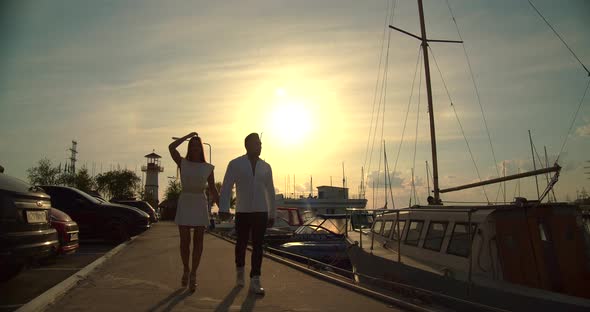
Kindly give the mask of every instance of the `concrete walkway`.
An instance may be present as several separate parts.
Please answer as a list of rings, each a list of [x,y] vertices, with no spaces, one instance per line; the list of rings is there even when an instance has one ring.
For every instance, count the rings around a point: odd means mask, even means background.
[[[241,288],[235,287],[234,258],[234,244],[208,234],[205,235],[204,251],[197,277],[198,284],[196,293],[190,293],[179,286],[182,268],[178,247],[179,243],[177,226],[169,222],[160,222],[132,242],[65,295],[46,309],[50,311],[213,311],[332,311],[336,312],[353,311],[402,311],[398,308],[313,277],[267,258],[263,259],[262,276],[262,284],[268,292],[264,297],[256,296],[248,292],[248,287]],[[249,251],[245,268],[249,269]]]

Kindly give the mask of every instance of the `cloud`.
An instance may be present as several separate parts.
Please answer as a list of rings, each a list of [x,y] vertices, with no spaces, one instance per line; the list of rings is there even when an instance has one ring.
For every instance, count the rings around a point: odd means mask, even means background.
[[[577,128],[575,132],[576,135],[582,137],[590,137],[590,124],[587,124],[583,126]]]
[[[385,176],[383,171],[373,171],[368,175],[366,184],[371,188],[385,188]],[[399,188],[405,186],[405,179],[401,177],[399,172],[389,172],[389,178],[386,185],[391,185],[395,188]]]

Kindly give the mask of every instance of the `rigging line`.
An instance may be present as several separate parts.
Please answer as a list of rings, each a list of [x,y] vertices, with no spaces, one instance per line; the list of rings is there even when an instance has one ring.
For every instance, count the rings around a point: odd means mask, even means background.
[[[455,107],[451,101],[451,106],[452,108],[460,128],[465,140],[469,154],[476,170],[476,173],[481,183],[482,179],[479,171],[474,158],[472,151],[468,142],[468,141],[465,136],[463,127],[461,123],[458,115],[456,111]],[[482,186],[482,190],[483,190],[486,201],[490,202],[487,192],[484,186]]]
[[[385,201],[384,208],[387,208],[388,201],[387,188],[387,164],[385,148],[385,142],[386,141],[382,140],[383,153],[384,159],[384,189]]]
[[[390,13],[389,6],[389,0],[387,3],[388,6],[383,31],[381,39],[381,46],[379,58],[379,62],[377,76],[374,93],[373,102],[369,132],[366,148],[364,163],[364,167],[366,167],[367,161],[367,157],[369,153],[369,144],[371,140],[371,130],[373,126],[373,120],[375,112],[375,106],[377,101],[377,97],[379,86],[381,74],[381,69],[383,54],[383,50],[385,42],[385,35],[388,31],[389,11]]]
[[[372,137],[373,138],[370,152],[368,169],[366,174],[367,178],[371,170],[371,166],[372,162],[378,124],[379,116],[381,112],[381,105],[383,105],[383,113],[384,115],[385,103],[381,100],[383,100],[382,95],[386,89],[387,79],[387,74],[389,66],[389,56],[391,37],[391,32],[388,32],[387,46],[387,50],[384,69],[381,71],[382,60],[380,60],[379,74],[378,78],[378,82],[381,81],[381,85],[379,98],[377,111],[377,115],[375,118],[375,122]],[[391,15],[386,16],[386,24],[385,29],[388,29],[387,20],[391,19],[392,21],[395,11],[395,7],[396,1],[394,1],[391,11]],[[374,97],[375,102],[379,85],[377,82]],[[369,139],[368,137],[367,148],[372,135],[369,132]],[[382,134],[384,127],[383,128],[384,121],[383,119],[382,126]],[[371,127],[373,127],[373,118],[371,122]],[[383,45],[381,49],[381,52],[383,52]],[[375,112],[374,110],[372,117],[374,116]],[[388,5],[388,13],[390,12]],[[383,37],[383,43],[385,41]]]
[[[497,203],[501,192],[502,190],[501,183],[500,185],[499,183],[498,188],[496,195],[495,202]]]
[[[395,208],[395,202],[393,196],[393,191],[392,187],[391,176],[388,163],[385,145],[385,140],[384,143],[384,154],[386,169],[386,177],[388,178],[389,186],[389,190],[391,195],[392,203],[392,207]]]
[[[540,12],[534,5],[531,0],[528,0],[528,2],[531,6],[543,20],[554,33],[560,40],[571,53],[574,57],[580,64],[589,76],[590,76],[590,72],[588,69],[582,62],[575,53],[569,46],[565,41],[554,28],[548,21]]]
[[[377,168],[377,198],[379,195],[379,188],[381,185],[381,180],[380,182],[381,174],[381,159],[382,151],[380,147],[379,150],[379,165]],[[385,187],[385,199],[387,202],[387,190]],[[384,177],[383,181],[385,181],[385,173],[383,173],[383,177]]]
[[[573,118],[568,131],[565,137],[559,153],[556,159],[555,163],[558,163],[560,157],[566,145],[567,141],[578,115],[583,104],[588,90],[590,86],[590,79],[588,79],[588,83],[587,84],[584,92]]]
[[[384,131],[385,111],[387,84],[388,79],[389,61],[389,57],[391,38],[391,32],[388,33],[387,45],[384,69],[380,95],[378,109],[381,114],[382,121],[381,124],[381,136],[380,141],[383,141]],[[373,138],[373,147],[375,142],[376,136],[376,132],[378,124],[379,113],[378,113],[375,126],[375,130]],[[379,174],[381,166],[381,153],[380,151],[379,156],[378,182],[379,178],[380,174]],[[388,189],[384,188],[384,192],[386,204],[387,204],[387,190]],[[386,173],[384,173],[384,183],[386,180]],[[394,4],[392,14],[393,15],[395,8]],[[372,151],[371,153],[371,159],[372,157]],[[385,148],[383,145],[383,149]]]
[[[514,191],[513,198],[516,198],[517,197],[517,193],[518,187],[519,186],[518,181],[516,181]],[[517,173],[520,173],[520,170],[518,170]]]
[[[419,124],[420,111],[421,99],[421,94],[422,72],[422,68],[420,68],[419,84],[418,89],[418,103],[417,108],[416,123],[415,138],[414,147],[414,151],[412,167],[412,190],[414,194],[414,200],[416,204],[417,202],[415,193],[414,176],[414,171],[416,160],[417,151],[417,147]]]
[[[369,170],[371,169],[372,159],[375,144],[377,129],[379,124],[378,120],[381,112],[381,107],[382,103],[381,98],[381,94],[379,97],[377,112],[377,117],[375,118],[375,122],[373,130],[372,138],[373,138],[372,142],[370,155],[369,160],[369,167],[368,165]],[[383,83],[384,78],[380,81],[382,81],[382,89],[383,87],[384,81]]]
[[[389,65],[389,56],[391,37],[391,31],[389,34],[388,41],[386,59],[384,74],[384,77],[382,87],[382,111],[381,134],[380,141],[383,141],[384,131],[385,113],[386,105],[386,100],[387,90],[386,86],[388,81]]]
[[[495,154],[489,129],[481,101],[481,96],[480,98],[479,90],[476,83],[472,68],[471,62],[469,57],[464,43],[461,43],[466,59],[470,74],[474,87],[476,95],[477,100],[481,111],[482,117],[488,138],[494,163],[494,167],[496,171],[498,178],[500,175],[499,170],[497,166],[498,162],[497,162]],[[464,42],[457,22],[452,9],[448,0],[446,0],[452,19],[456,27],[459,38],[462,42]]]
[[[539,164],[539,168],[547,168],[548,166],[548,164],[544,163],[538,152],[534,143],[532,145],[534,153],[536,154],[538,163]],[[545,175],[547,184],[547,188],[550,183],[549,179],[550,175],[549,173],[545,173]],[[551,202],[551,192],[548,197],[548,202]]]
[[[383,97],[379,99],[382,101],[383,107],[382,111],[381,136],[380,141],[383,141],[384,131],[385,116],[386,104],[387,88],[389,68],[389,59],[391,39],[391,32],[388,32],[387,46],[383,80],[381,93]],[[394,0],[392,8],[391,17],[390,23],[393,23],[394,13],[395,15],[395,9],[397,1]]]
[[[436,67],[440,75],[443,85],[445,89],[450,102],[450,105],[452,108],[458,123],[469,153],[473,164],[475,168],[480,183],[482,180],[477,164],[475,160],[467,138],[465,134],[464,129],[457,113],[449,92],[447,85],[439,66],[434,53],[432,49],[429,47],[432,56]],[[481,186],[487,201],[490,202],[486,191],[485,186]]]
[[[382,111],[383,106],[383,115],[384,113],[385,105],[384,98],[384,94],[386,89],[388,68],[389,66],[389,56],[391,37],[391,33],[388,33],[387,46],[386,52],[385,63],[381,80],[381,86],[380,90],[379,97],[377,112],[377,116],[375,119],[375,125],[373,131],[373,139],[371,148],[371,152],[369,160],[369,170],[371,167],[372,157],[375,143],[376,139],[376,135],[379,123],[379,118]],[[382,124],[381,131],[382,129],[381,139],[383,134],[384,115],[382,117]]]
[[[547,153],[547,149],[545,145],[544,147],[545,157],[545,168],[549,167],[549,158]],[[557,200],[555,196],[555,192],[553,187],[551,190],[551,192],[553,196],[553,201],[556,202]],[[549,174],[546,174],[547,182],[549,185]]]
[[[421,64],[421,60],[420,55],[421,57],[422,50],[421,46],[418,46],[418,52],[417,59],[415,67],[415,71],[412,83],[410,95],[408,103],[404,122],[402,130],[402,134],[396,157],[394,164],[393,172],[395,174],[400,154],[401,154],[401,148],[404,141],[405,133],[409,114],[411,102],[412,102],[413,92],[414,88],[419,65]]]
[[[411,192],[414,199],[415,204],[419,205],[417,197],[415,182],[414,168],[411,168],[412,176],[412,185]]]

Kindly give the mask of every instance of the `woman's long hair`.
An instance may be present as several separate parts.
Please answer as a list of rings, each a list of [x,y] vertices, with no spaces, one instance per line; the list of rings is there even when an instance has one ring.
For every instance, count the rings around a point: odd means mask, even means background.
[[[203,145],[200,137],[192,137],[189,141],[187,150],[186,159],[192,161],[203,162],[207,162],[205,161],[204,150]],[[200,153],[192,154],[190,152],[191,150],[191,146],[194,144],[198,144],[200,147]]]

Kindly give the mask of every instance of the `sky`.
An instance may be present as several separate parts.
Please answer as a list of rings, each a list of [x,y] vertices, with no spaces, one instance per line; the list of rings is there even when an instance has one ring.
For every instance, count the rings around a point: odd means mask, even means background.
[[[363,174],[370,208],[384,205],[382,141],[385,143],[395,207],[424,202],[433,183],[426,175],[426,161],[432,167],[424,78],[416,78],[412,90],[420,41],[385,27],[389,23],[415,34],[420,34],[416,1],[390,1],[384,0],[344,1],[3,1],[0,10],[0,163],[7,174],[26,180],[28,169],[47,156],[55,165],[66,162],[73,139],[78,143],[78,164],[95,174],[119,167],[138,172],[152,150],[162,156],[163,173],[159,177],[161,195],[176,169],[167,149],[171,139],[195,131],[210,145],[216,180],[222,181],[228,161],[245,153],[243,138],[251,132],[262,133],[262,158],[271,164],[278,193],[305,195],[320,185],[342,186],[343,172],[352,197],[357,197]],[[529,129],[538,154],[552,164],[558,156],[562,171],[555,192],[558,200],[573,200],[582,189],[590,190],[590,145],[590,93],[586,96],[574,121],[574,116],[590,78],[579,63],[525,0],[424,0],[428,38],[464,40],[464,44],[431,43],[430,61],[436,128],[440,188],[444,188],[532,169]],[[533,2],[586,66],[590,66],[590,2],[583,0],[538,0]],[[442,195],[444,201],[488,201],[505,200],[497,185]],[[504,184],[506,201],[517,195],[529,198],[537,197],[534,177]],[[539,180],[541,192],[547,183],[543,175]],[[387,83],[381,82],[387,67]],[[455,27],[447,2],[457,23]],[[178,149],[185,155],[185,144]]]

